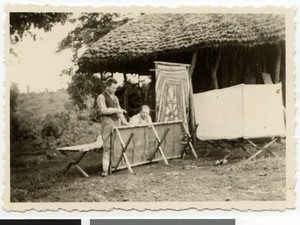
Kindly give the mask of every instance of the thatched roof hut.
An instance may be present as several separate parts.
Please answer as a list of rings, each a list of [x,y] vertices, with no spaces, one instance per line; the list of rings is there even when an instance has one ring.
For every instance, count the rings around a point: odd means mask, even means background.
[[[277,83],[281,81],[283,85],[283,93],[285,97],[285,20],[283,15],[265,14],[196,14],[188,13],[184,14],[146,14],[139,16],[104,36],[95,43],[91,45],[78,61],[79,71],[84,73],[121,72],[126,79],[126,73],[135,73],[143,75],[151,75],[154,81],[154,61],[159,61],[190,64],[189,74],[191,79],[193,90],[190,90],[190,94],[217,88],[221,88],[243,83],[264,83],[265,74],[269,75],[268,81]],[[143,102],[155,109],[155,82],[151,82],[151,95],[149,102]],[[190,110],[190,121],[191,127],[195,127],[195,119],[193,110]],[[124,94],[124,104],[127,111],[128,96]],[[193,108],[191,100],[189,108]]]
[[[188,14],[146,14],[139,16],[104,36],[88,48],[78,61],[79,72],[88,73],[110,72],[133,73],[144,75],[151,75],[154,81],[154,61],[158,61],[191,64],[190,74],[194,93],[205,91],[215,88],[221,88],[243,83],[263,83],[262,74],[269,73],[273,82],[277,83],[281,81],[283,85],[283,94],[285,94],[285,19],[283,15],[267,14]],[[151,91],[152,101],[155,94],[153,85]],[[156,103],[144,102],[154,108]]]
[[[257,47],[277,45],[285,41],[285,21],[283,16],[270,14],[145,14],[112,31],[100,39],[89,48],[81,57],[78,63],[80,71],[97,72],[107,71],[112,72],[143,73],[149,73],[149,69],[154,67],[153,60],[163,60],[187,63],[191,63],[192,53],[195,49],[203,49],[224,47],[231,48],[248,49]]]

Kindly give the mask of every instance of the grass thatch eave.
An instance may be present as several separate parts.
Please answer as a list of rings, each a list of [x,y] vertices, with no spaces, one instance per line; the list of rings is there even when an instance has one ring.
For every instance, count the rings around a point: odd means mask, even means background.
[[[228,46],[251,47],[267,44],[277,44],[285,39],[285,24],[284,17],[279,15],[263,14],[145,14],[112,31],[100,39],[95,43],[83,54],[78,63],[80,70],[92,72],[111,71],[127,72],[136,65],[138,70],[139,64],[148,63],[149,59],[154,60],[163,55],[177,54],[181,52],[187,52],[196,49],[211,47],[215,48],[223,46]]]

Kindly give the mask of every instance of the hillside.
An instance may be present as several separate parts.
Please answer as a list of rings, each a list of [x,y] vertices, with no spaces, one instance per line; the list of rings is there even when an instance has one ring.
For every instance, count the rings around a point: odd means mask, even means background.
[[[55,92],[31,93],[22,93],[18,95],[16,102],[16,110],[14,116],[11,120],[11,153],[19,152],[54,152],[57,147],[89,143],[94,142],[100,133],[100,124],[91,122],[89,118],[90,111],[87,110],[81,111],[72,103],[66,90],[60,90]]]
[[[36,118],[41,118],[50,112],[54,114],[62,112],[66,110],[65,106],[72,104],[68,94],[65,90],[61,90],[54,92],[32,93],[24,93],[20,94],[17,100],[17,106],[18,104],[17,111],[20,113],[31,114]]]

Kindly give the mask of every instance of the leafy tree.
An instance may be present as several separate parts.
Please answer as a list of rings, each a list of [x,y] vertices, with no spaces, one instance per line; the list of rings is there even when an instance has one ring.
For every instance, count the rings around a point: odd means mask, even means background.
[[[19,91],[17,85],[14,83],[12,83],[10,89],[10,139],[12,140],[16,140],[18,137],[19,123],[18,118],[16,113],[17,105],[17,100],[19,95]]]
[[[69,114],[65,112],[60,112],[62,113],[57,113],[55,114],[49,113],[44,117],[43,122],[43,126],[41,132],[42,139],[43,138],[52,137],[56,138],[56,139],[61,137],[66,129],[70,120],[70,116]]]
[[[62,75],[75,75],[74,69],[77,65],[77,61],[79,57],[79,52],[82,48],[90,46],[92,44],[112,30],[128,22],[130,18],[121,14],[113,13],[82,13],[78,18],[79,23],[77,27],[68,34],[58,45],[57,52],[62,52],[63,50],[70,49],[72,50],[73,54],[72,58],[73,66],[69,68],[62,71]]]
[[[15,112],[17,107],[17,99],[19,95],[19,90],[16,83],[12,83],[10,89],[10,110],[11,112]]]
[[[111,74],[101,74],[97,76],[94,74],[84,73],[86,74],[76,73],[75,69],[77,66],[77,61],[81,50],[89,46],[108,33],[112,30],[128,22],[132,18],[127,15],[112,13],[82,13],[77,19],[79,23],[77,27],[68,34],[59,44],[57,49],[57,53],[61,52],[67,49],[71,49],[73,53],[72,60],[73,65],[69,68],[63,70],[61,75],[67,75],[72,76],[72,79],[67,90],[74,103],[81,109],[87,108],[85,102],[89,96],[94,99],[94,108],[91,113],[91,118],[93,121],[98,120],[96,105],[96,99],[99,94],[103,92],[104,88],[103,81]]]
[[[103,76],[99,78],[95,75],[89,74],[75,73],[72,77],[71,83],[68,86],[67,90],[72,100],[79,108],[80,109],[84,109],[87,107],[86,102],[87,98],[90,97],[94,99],[96,99],[98,95],[102,93],[104,90]]]
[[[25,12],[27,13],[21,12],[12,12],[9,14],[10,30],[10,35],[12,44],[16,43],[21,40],[25,33],[26,34],[30,34],[33,38],[35,41],[36,37],[36,36],[30,32],[30,29],[33,28],[43,29],[46,32],[51,31],[51,30],[55,24],[59,23],[64,24],[67,20],[71,14],[72,13],[37,13]]]
[[[19,112],[19,98],[20,94],[17,85],[14,83],[12,83],[10,89],[10,140],[12,145],[12,149],[15,149],[15,144],[18,142],[26,141],[31,140],[35,140],[37,137],[37,130],[35,126],[37,122],[37,120],[33,119],[27,119],[31,117],[30,116]]]

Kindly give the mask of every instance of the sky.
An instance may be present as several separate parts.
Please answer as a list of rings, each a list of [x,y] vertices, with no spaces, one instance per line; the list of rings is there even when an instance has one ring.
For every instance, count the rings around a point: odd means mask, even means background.
[[[13,46],[14,51],[17,53],[17,57],[12,54],[9,55],[9,62],[10,68],[8,76],[10,83],[16,83],[20,92],[27,92],[28,87],[30,92],[42,92],[46,90],[51,91],[55,91],[62,88],[67,88],[68,84],[71,80],[71,77],[66,75],[62,76],[60,75],[63,69],[69,68],[72,64],[71,60],[72,54],[72,50],[65,50],[59,53],[55,52],[60,41],[71,31],[77,26],[77,23],[72,24],[68,22],[63,25],[57,23],[50,32],[44,32],[43,30],[33,29],[30,31],[38,35],[36,41],[29,35],[25,36],[18,44]],[[118,73],[117,72],[114,76],[118,82],[118,86],[123,84],[123,75]],[[129,80],[134,83],[138,83],[138,76],[134,75],[128,75]],[[139,80],[145,80],[146,82],[150,82],[149,78],[142,76]],[[83,47],[79,52],[80,56],[86,48]]]
[[[55,53],[59,42],[77,25],[68,22],[64,25],[58,24],[50,32],[46,32],[36,29],[32,31],[38,35],[35,42],[32,37],[28,36],[24,37],[23,40],[13,47],[17,54],[17,58],[12,54],[9,55],[9,62],[10,68],[8,76],[11,82],[18,84],[18,89],[22,92],[26,92],[28,84],[31,92],[41,92],[46,90],[53,91],[63,88],[67,88],[67,84],[70,80],[70,76],[59,76],[63,69],[67,69],[72,65],[71,60],[72,53],[71,50],[65,50],[60,53]]]

